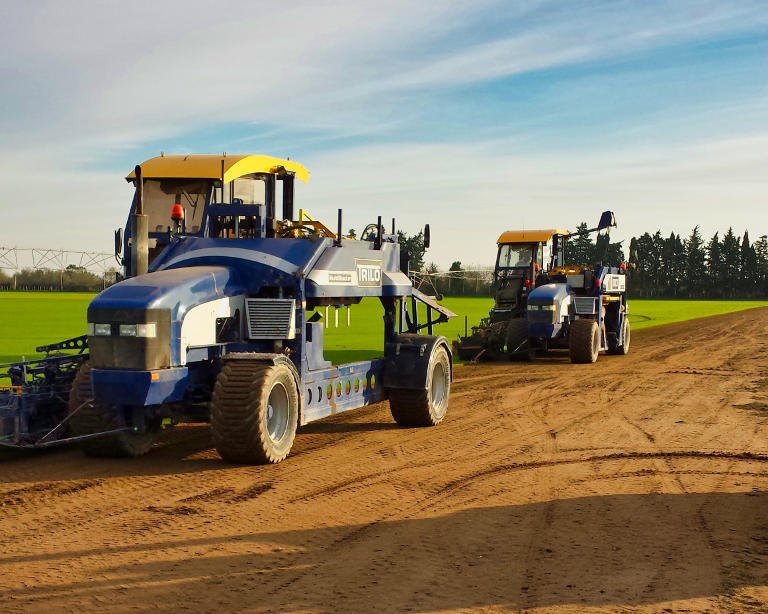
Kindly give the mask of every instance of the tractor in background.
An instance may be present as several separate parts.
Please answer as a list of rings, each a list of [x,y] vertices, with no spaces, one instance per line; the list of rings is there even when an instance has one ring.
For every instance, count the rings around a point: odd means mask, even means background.
[[[87,350],[68,371],[68,413],[34,432],[24,428],[31,411],[31,403],[15,402],[3,424],[0,443],[18,447],[36,447],[76,441],[88,456],[140,456],[148,451],[163,429],[179,422],[210,421],[215,447],[224,460],[240,463],[276,463],[290,453],[298,425],[387,399],[395,422],[406,427],[439,425],[447,413],[452,375],[452,353],[446,338],[433,334],[433,326],[455,315],[414,288],[404,272],[394,221],[388,233],[380,217],[357,239],[343,236],[341,209],[335,231],[301,212],[294,214],[294,181],[308,181],[309,172],[297,162],[259,155],[241,156],[158,156],[139,165],[126,178],[136,187],[126,229],[115,232],[116,255],[123,258],[125,278],[93,298],[87,313]],[[377,297],[383,308],[382,358],[336,365],[324,358],[322,310],[329,307],[350,307],[366,297]],[[13,389],[15,396],[32,401],[28,383]],[[427,225],[424,245],[430,245]]]
[[[617,267],[602,265],[595,267],[588,264],[566,264],[567,242],[578,234],[558,230],[541,231],[509,231],[502,234],[497,242],[499,246],[494,274],[495,303],[487,318],[469,334],[453,344],[460,358],[467,360],[510,358],[532,358],[535,354],[553,349],[568,349],[572,363],[594,363],[600,351],[616,354],[625,354],[629,351],[630,331],[626,293],[626,267],[624,263]],[[579,234],[605,233],[604,247],[608,247],[607,232],[616,225],[613,212],[607,211],[602,214],[598,225]]]
[[[461,360],[497,360],[508,354],[514,354],[521,349],[514,344],[519,342],[521,346],[527,334],[526,318],[528,294],[534,288],[537,278],[553,262],[561,265],[562,253],[555,252],[559,242],[554,238],[569,236],[569,231],[557,229],[542,230],[512,230],[503,232],[497,240],[498,247],[492,285],[494,302],[487,318],[483,318],[478,326],[473,326],[471,335],[467,334],[454,343],[454,349]]]

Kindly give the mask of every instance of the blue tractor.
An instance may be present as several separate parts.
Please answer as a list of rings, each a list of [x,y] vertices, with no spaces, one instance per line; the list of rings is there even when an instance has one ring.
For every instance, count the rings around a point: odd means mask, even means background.
[[[327,416],[388,399],[393,419],[402,426],[438,425],[446,415],[452,378],[452,354],[445,337],[433,335],[433,326],[455,315],[413,287],[405,273],[408,258],[401,254],[392,220],[391,232],[386,232],[380,217],[361,233],[360,239],[343,236],[340,209],[335,232],[294,208],[294,179],[308,181],[309,172],[297,162],[264,156],[189,155],[155,157],[136,167],[127,179],[137,187],[125,233],[116,231],[116,253],[124,259],[125,279],[101,292],[90,304],[87,316],[89,359],[76,371],[68,401],[69,440],[77,440],[85,453],[92,456],[136,456],[146,453],[163,429],[180,421],[210,421],[214,444],[223,460],[240,463],[276,463],[289,454],[299,426]],[[382,358],[336,365],[325,359],[323,310],[353,305],[367,297],[377,297],[382,305],[383,347]],[[425,227],[425,245],[429,245],[429,227]]]
[[[627,355],[630,345],[630,331],[626,287],[626,268],[623,263],[619,266],[568,265],[563,263],[567,240],[574,235],[564,234],[553,236],[552,265],[537,278],[535,288],[528,294],[526,324],[519,334],[508,337],[510,352],[527,350],[529,357],[537,352],[555,348],[568,348],[572,363],[594,363],[601,351],[619,355]],[[585,232],[606,231],[615,225],[614,213],[605,211],[597,227]]]
[[[572,362],[594,362],[599,352],[605,350],[614,354],[626,354],[629,349],[630,332],[627,311],[625,266],[569,265],[569,241],[580,235],[604,232],[602,245],[608,247],[607,231],[616,224],[613,212],[607,211],[602,214],[597,227],[577,233],[559,229],[506,231],[500,235],[493,283],[494,305],[487,317],[453,345],[461,360],[498,360],[504,358],[528,358],[551,349],[569,349]]]

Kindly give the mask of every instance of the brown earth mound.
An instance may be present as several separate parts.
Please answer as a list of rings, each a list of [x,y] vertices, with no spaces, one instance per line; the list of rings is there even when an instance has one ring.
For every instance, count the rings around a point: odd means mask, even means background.
[[[768,600],[768,308],[636,332],[628,357],[601,356],[595,365],[570,365],[566,355],[544,357],[531,364],[510,363],[457,367],[447,421],[432,429],[404,429],[394,426],[385,403],[302,428],[290,458],[275,467],[227,466],[214,454],[206,426],[177,427],[147,456],[132,460],[89,459],[72,449],[23,456],[0,462],[0,602],[4,611],[160,610],[165,611],[453,611],[457,610],[656,611],[766,611]]]

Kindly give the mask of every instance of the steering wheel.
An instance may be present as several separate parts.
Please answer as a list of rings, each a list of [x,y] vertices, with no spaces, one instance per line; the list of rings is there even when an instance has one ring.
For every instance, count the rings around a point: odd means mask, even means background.
[[[366,241],[375,241],[378,237],[378,224],[374,223],[369,223],[363,230],[360,236],[361,240]]]

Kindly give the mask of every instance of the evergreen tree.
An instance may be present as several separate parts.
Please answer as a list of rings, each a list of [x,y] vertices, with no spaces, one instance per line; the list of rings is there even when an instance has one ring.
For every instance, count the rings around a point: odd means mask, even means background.
[[[740,273],[740,248],[739,241],[733,232],[732,228],[729,228],[722,241],[721,247],[723,268],[723,284],[726,298],[735,298],[739,283]]]
[[[756,271],[755,282],[757,295],[763,297],[768,296],[768,236],[763,235],[754,243],[753,248],[755,253],[756,263]]]
[[[706,254],[704,248],[704,243],[699,231],[699,226],[696,225],[684,245],[685,269],[685,274],[687,289],[687,294],[689,297],[700,298],[704,296],[707,271],[706,262]]]
[[[707,273],[708,277],[707,288],[707,296],[711,298],[718,298],[722,297],[724,293],[723,282],[723,260],[719,238],[719,234],[717,231],[711,239],[706,248],[707,260]]]
[[[740,271],[738,295],[742,297],[756,297],[760,295],[756,249],[750,244],[748,231],[745,231],[742,239],[740,251]]]
[[[593,263],[595,255],[595,248],[590,237],[587,233],[588,227],[586,223],[582,222],[577,228],[575,233],[567,243],[565,257],[566,264],[587,265]]]
[[[636,287],[637,292],[636,296],[654,297],[658,291],[658,286],[656,277],[658,270],[658,262],[654,257],[655,250],[653,237],[647,231],[635,241],[636,253],[636,265],[635,269],[636,273],[633,277],[633,287]]]
[[[422,231],[415,235],[410,236],[399,230],[397,232],[398,242],[400,246],[401,254],[404,252],[408,254],[408,270],[417,272],[422,270],[424,266],[424,256],[426,249],[424,246],[424,240]]]

